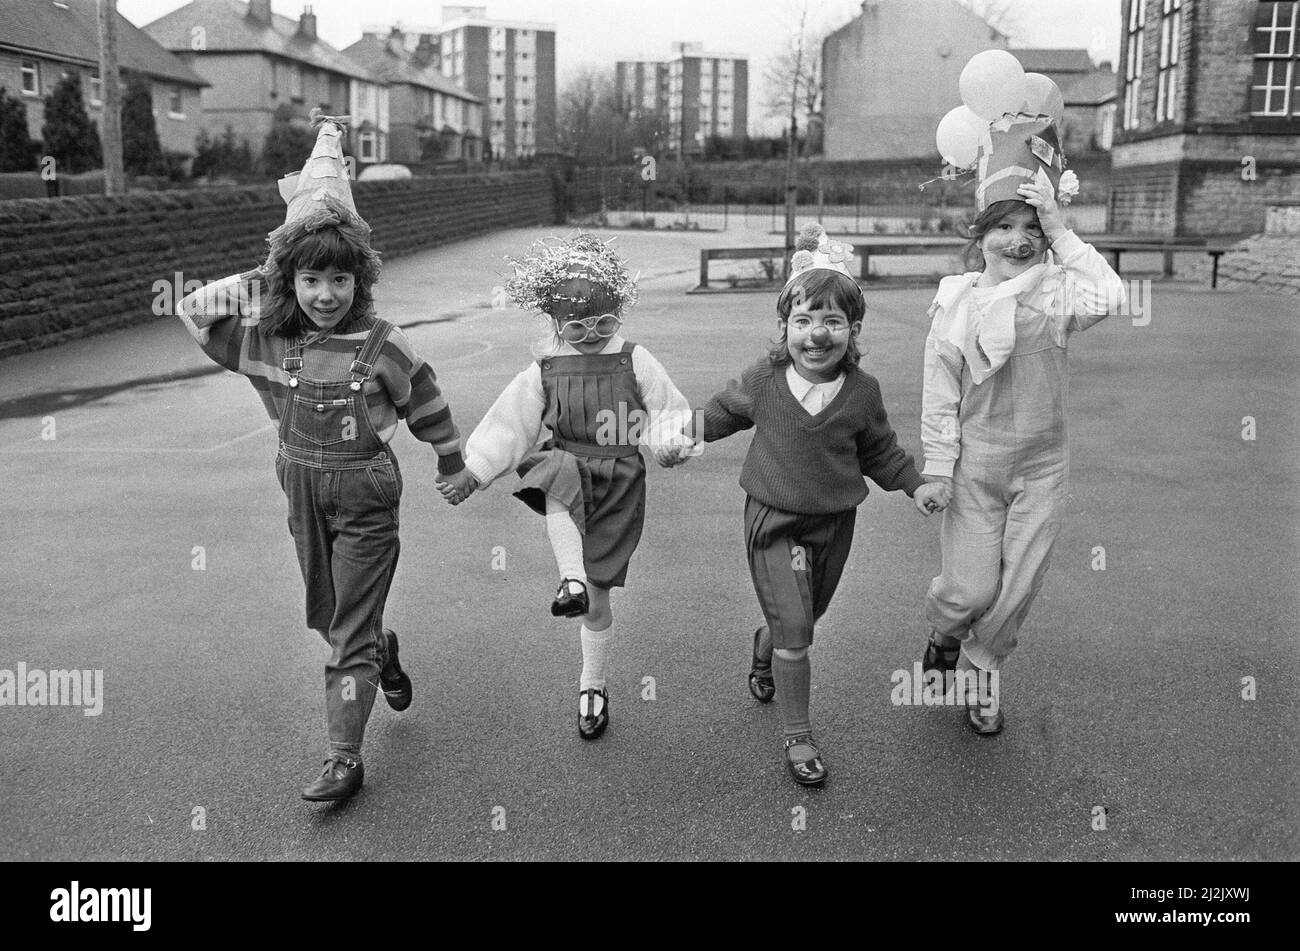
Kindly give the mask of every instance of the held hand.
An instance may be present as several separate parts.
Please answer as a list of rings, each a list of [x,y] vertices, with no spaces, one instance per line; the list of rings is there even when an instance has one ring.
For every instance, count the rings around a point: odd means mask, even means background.
[[[950,493],[946,486],[938,482],[929,482],[915,490],[913,501],[919,513],[926,516],[946,508],[950,500]]]
[[[662,467],[669,468],[682,464],[687,460],[690,447],[681,445],[655,448],[653,452],[657,463]]]
[[[1036,209],[1042,230],[1049,243],[1054,242],[1068,230],[1051,186],[1038,181],[1033,181],[1020,186],[1018,192],[1025,202]]]
[[[467,469],[462,469],[460,472],[439,478],[436,483],[438,489],[446,501],[453,505],[457,505],[466,500],[479,486],[478,479]]]

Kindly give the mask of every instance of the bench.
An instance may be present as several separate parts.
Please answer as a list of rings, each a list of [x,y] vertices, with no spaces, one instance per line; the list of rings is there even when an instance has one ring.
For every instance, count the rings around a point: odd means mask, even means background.
[[[965,238],[953,237],[902,236],[890,238],[881,238],[877,236],[864,241],[855,241],[848,239],[853,244],[854,252],[860,259],[860,278],[866,280],[869,275],[869,262],[871,254],[894,255],[920,255],[940,252],[947,253],[957,251],[966,244]],[[775,259],[784,262],[793,251],[783,246],[769,247],[731,248],[706,248],[700,250],[700,270],[698,290],[709,288],[709,261],[716,260]]]
[[[1220,258],[1234,245],[1231,239],[1182,238],[1178,239],[1131,237],[1118,238],[1103,236],[1083,239],[1100,252],[1110,254],[1116,274],[1120,273],[1121,255],[1126,252],[1160,252],[1163,256],[1163,277],[1173,276],[1173,256],[1175,252],[1203,251],[1212,259],[1211,288],[1216,290]],[[909,235],[884,238],[877,236],[862,238],[850,235],[843,238],[853,245],[854,251],[860,258],[860,278],[865,281],[869,276],[869,263],[871,255],[917,255],[959,252],[967,243],[966,239],[959,237]],[[706,248],[700,250],[700,270],[698,290],[709,288],[709,261],[716,260],[773,259],[785,261],[792,251],[783,246],[743,248]]]

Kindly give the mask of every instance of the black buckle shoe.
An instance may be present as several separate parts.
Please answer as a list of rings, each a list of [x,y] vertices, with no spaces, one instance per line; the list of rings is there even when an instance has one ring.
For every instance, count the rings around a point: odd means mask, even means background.
[[[809,733],[784,739],[784,757],[788,770],[796,783],[806,786],[821,786],[828,777],[828,771],[821,757],[821,753]],[[790,750],[797,745],[805,745],[814,749],[814,755],[806,761],[796,761],[791,757]]]
[[[937,670],[941,675],[955,670],[961,648],[960,642],[950,647],[941,645],[938,640],[937,632],[932,630],[925,651],[922,662],[923,673]]]
[[[387,660],[380,674],[380,683],[386,702],[394,711],[403,711],[411,705],[413,694],[412,683],[409,677],[401,668],[398,653],[399,647],[396,633],[385,628],[384,633],[387,638]]]
[[[977,734],[983,736],[993,736],[998,734],[1004,729],[1005,717],[1001,709],[1000,690],[983,690],[978,679],[975,685],[967,685],[964,696],[966,721],[969,727]],[[990,707],[994,708],[992,713],[987,712]]]
[[[590,607],[587,586],[581,581],[566,578],[562,580],[551,608],[552,616],[570,618],[585,616],[589,611]],[[578,585],[582,590],[575,595],[570,589],[570,585]]]
[[[759,647],[761,634],[764,628],[760,627],[754,633],[751,670],[748,676],[749,689],[753,697],[761,703],[769,703],[775,696],[775,687],[771,664],[771,656],[770,651],[766,658],[762,658],[759,653]]]
[[[350,759],[341,754],[333,754],[325,761],[324,768],[320,776],[301,791],[302,799],[310,801],[337,801],[349,799],[361,788],[364,777],[364,766],[361,761]]]
[[[593,740],[602,735],[608,725],[609,698],[606,688],[597,689],[589,689],[580,692],[579,698],[586,697],[587,701],[587,715],[582,715],[580,706],[579,725],[579,732],[583,739]],[[591,713],[595,706],[594,701],[597,696],[602,698],[603,703],[601,712],[593,717]]]

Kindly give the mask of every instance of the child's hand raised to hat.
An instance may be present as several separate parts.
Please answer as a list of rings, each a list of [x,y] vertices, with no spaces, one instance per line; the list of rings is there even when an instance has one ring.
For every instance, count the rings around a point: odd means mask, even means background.
[[[450,504],[457,505],[466,500],[479,486],[478,479],[467,469],[463,469],[457,473],[441,477],[436,482],[438,490]]]
[[[1053,243],[1067,232],[1067,227],[1050,182],[1032,181],[1019,186],[1018,193],[1027,203],[1036,209],[1040,226],[1049,243]]]

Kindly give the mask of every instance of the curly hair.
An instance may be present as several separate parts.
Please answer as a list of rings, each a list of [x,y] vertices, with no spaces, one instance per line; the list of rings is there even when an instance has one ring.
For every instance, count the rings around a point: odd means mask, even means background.
[[[860,324],[865,315],[865,304],[860,288],[852,279],[834,270],[823,268],[817,268],[798,273],[784,288],[777,300],[777,313],[783,323],[780,336],[774,340],[768,356],[772,366],[783,367],[793,362],[788,347],[788,335],[786,324],[797,299],[801,299],[810,310],[834,307],[842,311],[852,324]],[[839,364],[839,371],[849,373],[859,365],[862,354],[858,344],[858,332],[849,335],[845,353]]]
[[[984,211],[978,213],[965,229],[964,237],[968,238],[969,242],[962,252],[962,263],[969,271],[984,271],[985,262],[980,244],[984,235],[995,227],[1003,218],[1026,209],[1037,214],[1033,206],[1019,199],[1007,199],[990,204]]]
[[[298,336],[316,330],[315,326],[298,305],[294,284],[295,275],[300,270],[322,270],[328,267],[351,273],[356,281],[351,309],[334,331],[346,333],[349,325],[374,313],[372,288],[378,280],[381,266],[380,255],[368,244],[368,231],[342,224],[335,224],[308,231],[273,246],[274,250],[267,264],[267,302],[258,325],[262,335]]]

